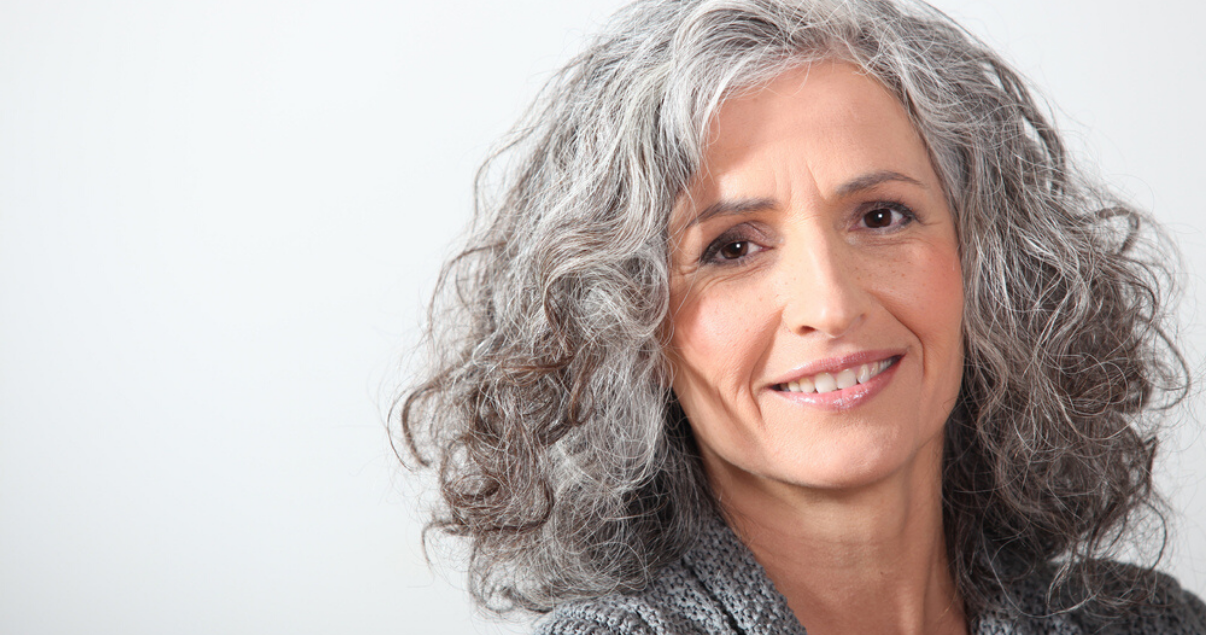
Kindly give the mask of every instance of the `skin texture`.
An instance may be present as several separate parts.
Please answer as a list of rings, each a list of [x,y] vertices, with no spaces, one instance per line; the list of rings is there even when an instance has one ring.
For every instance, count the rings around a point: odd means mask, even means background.
[[[726,513],[809,632],[960,633],[966,627],[946,562],[941,523],[940,473],[943,426],[956,400],[962,371],[961,322],[963,300],[958,248],[952,215],[925,148],[902,107],[882,86],[847,63],[831,62],[792,70],[766,85],[726,101],[713,121],[704,166],[672,214],[671,354],[675,372],[674,390],[691,424],[709,479]],[[785,381],[861,353],[861,361],[895,359],[888,371],[865,385],[821,396],[791,395],[777,388]]]

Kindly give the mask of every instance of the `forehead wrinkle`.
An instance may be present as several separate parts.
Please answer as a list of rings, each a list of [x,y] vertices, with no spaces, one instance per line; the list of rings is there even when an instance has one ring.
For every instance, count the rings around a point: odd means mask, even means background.
[[[870,189],[887,182],[900,182],[909,184],[919,187],[924,190],[929,190],[929,186],[917,179],[893,170],[877,170],[856,177],[838,186],[835,191],[838,197],[846,197]]]
[[[839,120],[818,121],[813,108],[788,114],[787,127],[776,129],[765,117],[764,107],[779,109],[806,90],[816,65],[811,64],[780,76],[789,83],[774,81],[725,101],[709,124],[708,150],[694,185],[688,189],[676,228],[682,231],[716,216],[745,214],[767,209],[788,209],[817,203],[830,205],[890,181],[910,185],[929,193],[934,189],[921,174],[914,174],[914,167],[894,160],[883,162],[883,154],[867,148],[870,165],[844,165],[828,160],[833,146],[843,147],[850,127],[856,132],[869,125],[880,129],[883,122],[865,121],[855,113],[851,103],[832,104],[832,97],[821,93],[817,106],[823,110],[837,107]],[[888,91],[872,78],[868,78],[878,94]],[[913,141],[921,141],[910,121],[908,127]],[[865,92],[869,87],[860,82],[854,89]],[[712,203],[701,210],[696,201]],[[892,94],[883,94],[897,105]]]
[[[731,189],[752,191],[749,196],[739,195],[729,197],[717,192],[716,201],[705,207],[680,226],[678,235],[694,226],[716,217],[739,216],[765,211],[785,211],[797,206],[797,190],[808,192],[814,197],[820,195],[820,188],[807,156],[803,156],[789,148],[787,152],[772,161],[770,167],[762,166],[752,169],[743,169],[740,165],[727,169],[718,175],[710,170],[698,184],[716,191],[723,190],[726,176],[739,182]],[[695,193],[689,190],[684,194],[682,210],[678,214],[686,214],[690,208],[697,207]],[[804,187],[796,187],[802,179],[808,179]],[[781,148],[771,152],[784,152]]]

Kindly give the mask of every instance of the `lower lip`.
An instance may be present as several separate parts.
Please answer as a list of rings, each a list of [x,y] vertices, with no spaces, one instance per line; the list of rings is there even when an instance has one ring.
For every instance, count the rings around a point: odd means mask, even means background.
[[[773,393],[793,403],[826,410],[838,411],[856,408],[871,399],[884,389],[891,381],[903,358],[902,355],[886,369],[863,384],[857,384],[848,388],[824,393],[809,393],[782,391],[768,388]]]

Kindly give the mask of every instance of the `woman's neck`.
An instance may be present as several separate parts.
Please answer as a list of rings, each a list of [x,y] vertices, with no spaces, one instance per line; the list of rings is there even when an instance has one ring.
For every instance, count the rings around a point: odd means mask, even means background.
[[[933,457],[920,457],[903,473],[855,490],[820,491],[769,481],[747,474],[708,472],[730,524],[756,558],[810,635],[837,633],[934,634],[965,635],[966,617],[949,569],[942,523],[940,472],[940,451]]]

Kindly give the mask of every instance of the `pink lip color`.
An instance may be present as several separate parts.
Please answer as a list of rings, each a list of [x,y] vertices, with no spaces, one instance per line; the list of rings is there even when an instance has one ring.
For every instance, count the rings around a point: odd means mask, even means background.
[[[899,355],[897,360],[885,370],[865,383],[826,393],[803,393],[775,390],[774,386],[785,382],[780,382],[768,387],[771,392],[791,402],[826,410],[846,410],[854,408],[868,401],[885,388],[891,381],[904,356]],[[793,377],[789,381],[821,372],[826,372],[847,367],[851,365],[878,361],[894,355],[874,357],[861,361],[853,358],[862,357],[866,354],[860,354],[841,359],[840,363],[834,364],[832,359],[804,367],[805,371],[813,366],[821,369],[810,372],[793,371]]]
[[[861,352],[815,361],[793,369],[784,375],[772,381],[772,385],[781,385],[823,372],[834,374],[843,369],[880,361],[893,357],[903,357],[904,350],[881,349]]]

